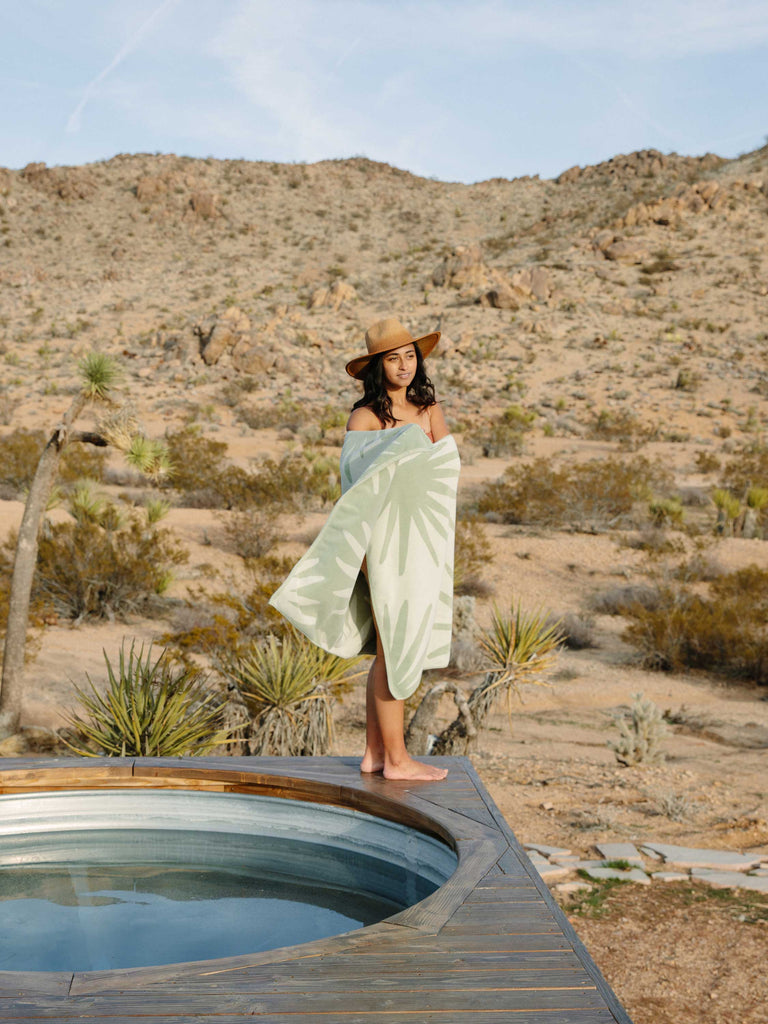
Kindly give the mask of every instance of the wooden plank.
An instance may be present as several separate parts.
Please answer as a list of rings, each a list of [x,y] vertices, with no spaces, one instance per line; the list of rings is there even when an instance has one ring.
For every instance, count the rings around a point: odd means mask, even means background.
[[[419,903],[389,918],[389,922],[426,931],[437,931],[454,915],[498,856],[498,842],[481,841],[461,841],[457,844],[459,857],[458,868],[448,881],[434,893]]]
[[[589,1007],[551,1010],[516,1010],[502,1009],[452,1013],[441,1010],[435,1012],[415,1009],[390,1012],[385,1010],[364,1011],[345,1009],[331,1015],[324,1012],[316,1013],[307,1005],[296,1009],[271,1012],[268,1019],[271,1024],[328,1024],[337,1021],[341,1024],[418,1024],[429,1024],[499,1024],[507,1018],[517,1024],[615,1024],[615,1017],[605,1008]],[[253,1021],[254,1017],[250,1012],[236,1015],[227,1014],[185,1013],[181,1015],[125,1015],[121,1013],[109,1017],[109,1024],[200,1024],[241,1024],[247,1019]],[[61,1013],[43,1019],[66,1021],[84,1018],[76,1014]],[[28,1024],[30,1017],[0,1017],[4,1024]]]
[[[438,984],[466,984],[468,979],[474,985],[478,977],[519,978],[528,977],[533,983],[541,979],[543,987],[548,987],[552,976],[572,977],[580,972],[579,985],[589,982],[577,958],[571,953],[557,951],[548,953],[482,954],[468,955],[460,959],[450,955],[415,957],[411,954],[400,956],[397,960],[385,961],[378,957],[328,958],[315,965],[286,965],[284,969],[272,966],[246,972],[238,972],[194,981],[186,980],[183,986],[184,992],[244,992],[284,985],[306,984],[309,990],[320,988],[332,989],[341,984],[348,985],[356,980],[369,985],[371,978],[383,979],[387,984],[398,983],[409,977],[430,978]]]
[[[113,779],[118,786],[125,779],[131,778],[133,762],[131,758],[76,758],[41,759],[0,758],[0,793],[18,793],[67,789],[82,789],[96,786],[103,787]]]
[[[315,1013],[331,1014],[380,1011],[413,1013],[415,1000],[425,1010],[455,1013],[460,1010],[472,1013],[486,1009],[498,1011],[592,1008],[601,1006],[602,1002],[594,987],[580,989],[569,987],[546,989],[506,987],[448,989],[444,987],[382,992],[361,986],[351,991],[238,994],[136,993],[73,999],[65,1006],[68,1013],[74,1010],[82,1017],[112,1018],[116,1014],[142,1016],[149,1014],[171,1016],[206,1014],[218,1017],[222,1014],[256,1015],[290,1011],[300,1015],[302,1002]],[[6,1013],[23,1019],[62,1019],[61,1000],[40,997],[32,1003],[21,1000],[8,1003]]]
[[[70,972],[14,972],[0,971],[0,999],[25,997],[38,994],[53,995],[67,995],[74,975]]]

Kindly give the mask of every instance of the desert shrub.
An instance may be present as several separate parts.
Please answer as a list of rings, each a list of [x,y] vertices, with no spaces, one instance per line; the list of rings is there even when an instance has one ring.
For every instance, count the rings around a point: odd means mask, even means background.
[[[238,420],[255,430],[269,428],[286,428],[296,432],[300,429],[306,418],[306,410],[298,403],[284,397],[278,404],[271,403],[257,406],[244,404],[238,407],[236,416]]]
[[[536,413],[515,403],[506,408],[503,413],[491,422],[466,433],[465,440],[481,449],[485,457],[501,457],[519,454],[522,450],[524,433],[530,430],[536,418]]]
[[[481,572],[484,566],[491,560],[492,552],[490,544],[482,524],[474,520],[459,519],[456,524],[454,567],[454,593],[459,594],[469,594],[482,587]]]
[[[82,478],[87,478],[102,483],[105,479],[107,455],[105,450],[101,448],[96,448],[89,444],[70,444],[65,448],[59,465],[58,478],[65,485],[70,485]]]
[[[10,495],[30,485],[45,444],[45,434],[40,430],[17,428],[12,433],[0,438],[0,485],[4,485]]]
[[[169,485],[181,492],[184,506],[229,509],[243,509],[271,504],[276,509],[297,511],[336,500],[340,492],[336,460],[310,449],[285,455],[279,462],[269,458],[263,460],[253,472],[227,463],[225,459],[226,445],[203,437],[191,427],[168,435],[168,446],[174,470]]]
[[[698,550],[689,559],[680,563],[674,572],[675,578],[685,583],[692,582],[710,582],[724,574],[726,570],[720,562],[712,555],[703,550]]]
[[[654,428],[644,425],[635,414],[625,409],[613,411],[603,409],[593,415],[593,420],[587,425],[586,436],[591,438],[618,442],[627,447],[638,447],[656,436],[657,432]]]
[[[464,441],[479,448],[485,456],[490,458],[517,455],[523,450],[523,434],[530,429],[536,414],[515,404],[506,409],[504,413],[489,424],[484,424],[466,433]]]
[[[60,615],[78,619],[85,617],[108,618],[153,609],[172,579],[172,568],[186,560],[187,554],[170,532],[147,524],[146,518],[134,513],[129,515],[125,524],[117,529],[109,529],[87,518],[48,526],[41,535],[33,591],[34,598],[49,601]]]
[[[189,426],[167,434],[166,441],[173,469],[172,479],[167,482],[167,486],[171,486],[184,493],[207,489],[221,472],[226,454],[227,444],[201,436],[199,430]]]
[[[590,609],[597,614],[615,615],[626,614],[636,606],[646,609],[653,609],[657,606],[660,599],[658,589],[647,584],[626,584],[605,589],[592,594],[588,601]]]
[[[634,766],[640,764],[654,764],[664,759],[664,754],[660,748],[661,741],[668,732],[660,710],[650,699],[644,699],[642,693],[634,696],[629,718],[624,718],[619,722],[620,736],[617,742],[609,742],[609,746],[613,749],[618,762],[626,766]]]
[[[624,637],[641,652],[646,667],[667,671],[703,669],[725,676],[748,680],[763,685],[768,684],[768,570],[753,566],[717,577],[710,585],[708,597],[693,593],[683,587],[666,586],[660,589],[657,607],[644,608],[636,604],[622,612],[631,620]]]
[[[46,436],[43,431],[24,428],[18,428],[0,439],[0,487],[4,493],[11,497],[31,484],[41,455],[46,443]],[[58,469],[59,480],[64,484],[70,484],[83,477],[103,481],[106,453],[87,444],[72,444],[65,447]]]
[[[717,456],[710,452],[699,450],[695,456],[695,464],[698,471],[702,473],[713,473],[719,471],[721,467],[721,461]]]
[[[244,511],[235,511],[229,514],[225,521],[225,532],[229,543],[237,555],[245,559],[261,558],[269,554],[272,549],[283,537],[278,526],[278,520],[274,512],[262,509],[255,508]]]
[[[205,686],[205,676],[198,670],[173,667],[164,651],[153,660],[151,645],[145,652],[143,645],[137,652],[134,641],[127,652],[123,641],[116,670],[104,651],[108,686],[103,694],[86,675],[91,692],[75,687],[80,710],[70,714],[68,720],[75,734],[70,745],[80,754],[87,756],[142,756],[165,757],[205,754],[228,739],[228,730],[223,726],[221,704]]]
[[[249,560],[246,564],[246,584],[241,587],[231,587],[224,592],[210,593],[202,587],[191,588],[184,608],[176,611],[172,630],[160,637],[160,642],[172,647],[185,659],[195,653],[205,653],[216,662],[227,656],[232,656],[243,651],[253,639],[261,638],[271,633],[281,637],[289,628],[285,619],[267,603],[293,566],[294,559],[269,555],[263,557]]]
[[[559,469],[554,467],[549,459],[539,458],[528,466],[510,466],[499,480],[486,486],[478,500],[478,511],[509,523],[537,523],[543,525],[589,524],[593,526],[615,526],[628,521],[636,501],[649,498],[652,490],[669,485],[669,477],[664,469],[643,457],[636,457],[627,463],[616,459],[597,460]]]
[[[722,489],[730,490],[737,494],[742,494],[749,488],[753,486],[763,488],[768,487],[768,447],[761,445],[745,449],[737,454],[725,467],[721,481]]]
[[[643,551],[652,556],[657,556],[665,554],[682,553],[685,549],[685,544],[679,536],[671,536],[669,532],[662,527],[649,525],[633,534],[624,536],[621,541],[622,545],[631,549]]]
[[[574,650],[593,648],[597,646],[595,639],[594,630],[595,625],[593,616],[589,614],[578,614],[570,612],[561,617],[551,616],[547,619],[547,626],[556,630],[560,638],[560,642],[564,647]]]

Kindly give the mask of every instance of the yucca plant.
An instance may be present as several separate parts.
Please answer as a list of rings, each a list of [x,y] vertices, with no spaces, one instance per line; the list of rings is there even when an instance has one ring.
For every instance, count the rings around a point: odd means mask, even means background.
[[[715,532],[719,534],[732,534],[734,522],[740,514],[741,508],[739,499],[727,490],[718,487],[712,493],[712,499],[717,509],[717,516]]]
[[[179,756],[204,754],[231,739],[230,731],[222,726],[222,707],[205,685],[205,676],[198,670],[187,668],[173,668],[164,650],[154,658],[151,645],[145,651],[144,644],[137,650],[134,640],[127,651],[125,641],[121,647],[116,670],[104,650],[108,681],[106,692],[101,693],[86,674],[91,692],[74,687],[82,711],[71,712],[67,719],[77,738],[68,745],[79,754],[87,756]]]
[[[438,683],[427,692],[409,724],[406,738],[409,750],[415,754],[442,754],[465,753],[483,725],[498,698],[506,696],[510,715],[514,696],[520,697],[520,686],[524,683],[546,685],[540,677],[551,665],[555,654],[563,639],[558,623],[546,612],[525,613],[519,605],[504,613],[494,606],[491,625],[481,633],[478,642],[488,667],[482,681],[468,697],[453,681]],[[439,698],[446,692],[451,692],[459,713],[456,719],[436,737],[433,719]]]
[[[648,508],[654,527],[661,528],[668,524],[682,524],[684,514],[681,500],[678,496],[669,498],[658,498],[652,499],[649,503]]]
[[[768,506],[768,489],[761,487],[750,487],[746,496],[746,507],[744,511],[744,520],[742,526],[742,536],[748,539],[754,538],[757,534],[759,521],[763,510]]]
[[[224,671],[240,692],[253,717],[250,746],[251,754],[285,756],[325,754],[332,744],[332,719],[333,689],[340,685],[349,668],[361,659],[342,659],[321,650],[296,631],[292,630],[281,639],[271,634],[266,642],[256,642],[242,655],[225,666]]]

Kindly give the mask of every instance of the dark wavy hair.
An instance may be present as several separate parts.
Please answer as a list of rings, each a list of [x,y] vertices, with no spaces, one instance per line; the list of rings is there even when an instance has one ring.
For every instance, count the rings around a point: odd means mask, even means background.
[[[392,413],[392,404],[386,389],[383,365],[383,359],[388,353],[376,354],[370,361],[363,381],[365,394],[352,406],[353,410],[362,407],[370,407],[379,420],[385,427],[391,424],[396,425],[398,421]],[[423,357],[418,345],[414,345],[417,363],[417,368],[413,379],[407,389],[407,399],[415,404],[421,411],[436,404],[434,388],[425,370]]]

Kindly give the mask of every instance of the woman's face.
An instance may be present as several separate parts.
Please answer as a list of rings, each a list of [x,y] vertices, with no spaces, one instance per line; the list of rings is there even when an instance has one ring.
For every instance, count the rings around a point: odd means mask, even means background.
[[[383,355],[382,363],[386,386],[390,388],[407,388],[414,378],[417,368],[417,358],[414,343],[410,343]]]

